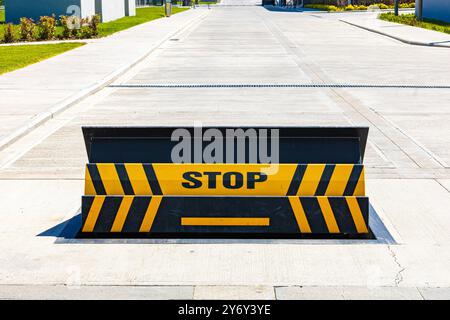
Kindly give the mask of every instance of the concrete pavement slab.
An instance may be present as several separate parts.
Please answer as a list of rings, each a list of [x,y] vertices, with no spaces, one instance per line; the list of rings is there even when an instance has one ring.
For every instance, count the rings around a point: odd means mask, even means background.
[[[423,299],[418,289],[414,287],[410,288],[400,287],[376,287],[372,288],[362,287],[295,287],[275,287],[277,299],[282,300],[363,300],[421,300]]]
[[[28,300],[36,298],[54,300],[96,300],[100,299],[113,300],[181,300],[192,299],[194,288],[191,286],[79,286],[75,284],[66,286],[56,285],[57,286],[42,285],[30,286],[0,285],[0,299]]]
[[[378,208],[384,212],[401,238],[396,240],[400,243],[423,245],[446,245],[450,244],[450,235],[447,231],[450,227],[450,216],[447,208],[450,208],[450,193],[434,180],[422,179],[372,179],[367,182],[367,192],[376,202]]]
[[[162,42],[182,29],[207,14],[208,10],[198,9],[200,10],[190,10],[175,15],[169,19],[158,19],[123,31],[44,61],[0,76],[0,88],[3,102],[0,108],[3,115],[0,120],[5,123],[14,123],[16,127],[1,126],[0,135],[0,147],[4,147],[36,126],[50,118],[55,114],[102,88],[145,57]],[[13,114],[18,108],[27,116],[20,120],[5,116],[9,113]],[[45,92],[53,92],[52,96],[43,94]],[[21,94],[17,94],[19,90]]]
[[[419,288],[419,290],[421,294],[424,298],[426,300],[450,300],[450,288]]]

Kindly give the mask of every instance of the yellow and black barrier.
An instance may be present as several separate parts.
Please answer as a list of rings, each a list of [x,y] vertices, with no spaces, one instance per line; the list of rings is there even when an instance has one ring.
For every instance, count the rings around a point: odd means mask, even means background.
[[[183,163],[172,163],[172,153],[176,145],[171,134],[180,128],[161,127],[84,127],[83,131],[89,160],[85,173],[85,194],[82,199],[82,233],[90,236],[114,234],[129,236],[136,234],[147,236],[162,234],[226,234],[313,235],[365,235],[369,233],[369,201],[365,194],[365,182],[363,161],[368,128],[300,128],[296,127],[274,128],[204,128],[225,136],[231,130],[240,130],[245,133],[254,130],[261,136],[267,137],[267,131],[276,130],[279,155],[275,163],[269,164],[248,157],[251,147],[244,144],[233,149],[224,146],[224,159],[232,159],[232,163],[198,163],[195,155]],[[193,145],[199,136],[195,128],[181,128],[185,132],[193,135]],[[243,150],[247,153],[244,158],[228,154]],[[207,143],[200,137],[202,151]]]
[[[365,196],[364,169],[362,165],[344,164],[279,164],[275,165],[259,164],[144,164],[128,163],[122,164],[104,163],[86,164],[85,195],[178,195],[207,196],[339,196]]]
[[[197,197],[159,196],[83,196],[83,222],[82,233],[194,233],[227,233],[231,232],[242,233],[305,234],[366,234],[368,230],[368,198],[351,196],[345,197],[300,197],[296,196],[284,197]]]

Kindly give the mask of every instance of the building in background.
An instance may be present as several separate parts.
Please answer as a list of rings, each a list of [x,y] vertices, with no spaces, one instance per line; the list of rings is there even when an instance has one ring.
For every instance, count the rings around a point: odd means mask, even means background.
[[[441,21],[450,22],[450,0],[422,0],[423,5],[422,6],[422,14],[423,18],[441,20]],[[419,1],[416,0],[416,15],[418,9]]]
[[[40,16],[49,16],[53,14],[57,17],[61,15],[76,15],[83,18],[98,14],[102,16],[102,22],[106,22],[126,16],[132,16],[136,15],[136,4],[135,0],[4,0],[5,10],[5,19],[7,23],[19,23],[21,17],[28,17],[38,22]]]
[[[164,0],[134,0],[136,1],[136,5],[137,7],[148,6],[162,6],[164,2]],[[174,1],[172,0],[172,2],[176,2]]]

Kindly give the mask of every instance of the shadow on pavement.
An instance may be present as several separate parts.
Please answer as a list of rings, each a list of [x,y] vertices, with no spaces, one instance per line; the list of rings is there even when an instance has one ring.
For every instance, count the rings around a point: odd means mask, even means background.
[[[82,234],[80,230],[82,223],[81,213],[78,212],[75,216],[37,235],[40,237],[56,237],[55,243],[64,244],[72,243],[77,244],[83,243],[88,244],[93,243],[100,244],[123,243],[162,244],[166,244],[175,243],[179,244],[226,243],[280,243],[303,244],[309,243],[322,244],[348,244],[363,243],[386,244],[396,244],[395,240],[385,226],[373,207],[370,205],[369,223],[370,227],[370,234],[364,237],[351,237],[343,235],[323,235],[319,236],[303,235],[294,235],[290,236],[271,234],[200,234],[188,234],[184,235],[172,234],[128,234],[125,236],[118,234],[111,234],[105,235],[92,233],[88,234]]]

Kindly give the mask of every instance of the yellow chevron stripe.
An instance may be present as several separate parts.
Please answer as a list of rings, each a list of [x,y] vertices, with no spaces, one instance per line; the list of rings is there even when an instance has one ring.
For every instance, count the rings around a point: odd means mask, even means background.
[[[317,197],[318,202],[322,212],[324,218],[328,229],[330,233],[339,233],[340,231],[335,218],[334,214],[327,197]]]
[[[325,195],[328,196],[341,196],[343,195],[351,174],[354,165],[348,164],[339,164],[334,167],[333,173],[330,179]]]
[[[107,195],[123,195],[124,192],[114,164],[100,163],[102,164],[96,164]]]
[[[152,195],[152,193],[150,185],[142,164],[134,163],[136,164],[124,164],[131,184],[135,195]]]
[[[88,166],[86,166],[85,175],[85,195],[96,195],[95,187],[94,186],[88,168]]]
[[[111,232],[121,232],[129,211],[134,198],[134,196],[124,196],[122,199],[121,203],[113,223],[111,230]]]
[[[197,217],[181,217],[181,225],[184,226],[270,226],[270,218],[231,218],[215,217],[211,218]]]
[[[84,232],[91,232],[93,231],[100,212],[105,199],[105,196],[95,196],[94,199],[82,230]]]
[[[365,174],[364,167],[361,172],[361,174],[358,181],[353,194],[355,196],[365,196]]]
[[[293,196],[289,196],[291,197],[288,197],[298,225],[299,229],[302,233],[311,233],[311,229],[302,205],[300,201],[299,197]]]
[[[162,196],[152,196],[148,207],[141,225],[139,232],[150,232],[152,226],[154,221],[154,219],[158,211],[162,198]]]
[[[368,233],[368,229],[363,217],[360,207],[356,198],[354,197],[345,197],[351,214],[356,227],[358,233]]]
[[[320,182],[321,177],[323,172],[325,168],[325,164],[312,164],[307,166],[305,173],[299,187],[297,194],[299,196],[314,196],[317,188]]]

